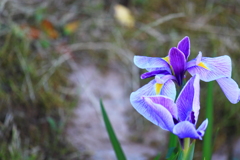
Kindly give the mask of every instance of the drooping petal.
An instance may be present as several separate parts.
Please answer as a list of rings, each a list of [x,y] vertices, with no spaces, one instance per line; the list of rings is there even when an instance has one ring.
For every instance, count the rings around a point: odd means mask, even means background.
[[[200,139],[202,138],[198,133],[196,129],[194,124],[193,124],[188,121],[183,121],[181,122],[180,122],[174,126],[173,131],[173,133],[179,137],[180,138],[185,138]]]
[[[231,103],[236,104],[239,100],[239,89],[238,85],[233,79],[226,77],[222,78],[216,80],[221,88],[225,95]]]
[[[178,114],[177,107],[173,100],[168,97],[164,96],[142,96],[150,99],[151,99],[151,100],[153,103],[158,104],[162,106],[168,110],[175,119],[178,119]]]
[[[190,115],[193,110],[194,113],[194,121],[196,125],[198,117],[200,106],[199,100],[200,92],[199,76],[197,75],[195,75],[188,81],[180,93],[176,101],[177,106],[178,110],[178,114],[179,118],[181,121],[184,121],[192,115]]]
[[[200,61],[199,58],[199,57],[190,61],[187,66],[187,70],[192,76],[196,74],[199,74],[201,80],[205,81],[206,82],[212,81],[223,77],[231,77],[232,68],[231,65],[231,61],[230,57],[225,55],[226,56],[214,57],[216,58],[202,57]],[[200,52],[199,54],[201,54]]]
[[[184,54],[178,49],[174,47],[170,49],[169,54],[170,63],[174,72],[174,74],[177,80],[179,85],[181,86],[185,71],[186,67],[186,59]]]
[[[142,69],[147,69],[148,71],[161,70],[166,70],[170,72],[170,67],[169,65],[164,59],[156,57],[139,56],[134,56],[134,64],[138,67]]]
[[[197,131],[200,136],[203,137],[205,133],[205,131],[207,127],[208,123],[208,119],[206,119],[206,121],[205,119],[199,127],[198,127]]]
[[[183,52],[185,56],[186,60],[187,60],[190,54],[190,41],[189,36],[188,38],[187,36],[183,38],[178,44],[177,48]]]
[[[148,72],[147,72],[141,75],[141,79],[144,79],[152,77],[159,74],[164,74],[165,75],[169,74],[169,72],[165,70],[156,70]]]
[[[139,106],[138,104],[137,106],[131,101],[131,102],[133,106],[140,114],[153,123],[158,126],[165,130],[172,131],[172,130],[174,126],[173,116],[171,114],[166,108],[159,104],[154,103],[150,98],[144,96],[140,97],[142,98],[145,103],[146,104]],[[134,93],[132,93],[130,97],[131,100],[134,95]]]

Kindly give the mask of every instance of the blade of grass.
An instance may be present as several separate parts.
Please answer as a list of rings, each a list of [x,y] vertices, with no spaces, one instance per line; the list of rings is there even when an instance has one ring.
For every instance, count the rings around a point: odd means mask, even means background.
[[[154,159],[155,160],[160,160],[161,156],[160,152]]]
[[[178,139],[178,137],[172,133],[170,133],[169,146],[168,148],[173,148],[177,147]]]
[[[120,160],[126,160],[126,159],[125,155],[117,138],[111,124],[107,114],[105,110],[104,106],[102,102],[102,100],[100,100],[100,103],[102,114],[104,121],[109,137],[110,140],[116,155],[117,159]]]
[[[208,119],[208,126],[206,130],[205,137],[204,135],[203,148],[203,155],[202,159],[204,160],[211,159],[212,153],[212,136],[213,120],[213,82],[209,82],[207,85],[207,89],[206,112],[206,116]]]

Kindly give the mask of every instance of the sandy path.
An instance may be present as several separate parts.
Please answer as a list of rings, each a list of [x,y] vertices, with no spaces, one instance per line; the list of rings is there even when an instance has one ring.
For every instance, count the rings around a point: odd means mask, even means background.
[[[112,160],[116,159],[105,128],[101,115],[99,103],[99,98],[102,98],[107,112],[112,123],[113,127],[126,155],[128,160],[146,160],[150,157],[157,155],[159,149],[153,148],[148,144],[156,140],[161,141],[164,145],[166,142],[166,132],[165,132],[158,128],[148,133],[144,142],[140,144],[132,142],[129,139],[132,133],[130,132],[126,123],[126,112],[132,109],[129,100],[129,91],[127,91],[130,83],[127,75],[116,68],[109,69],[105,74],[101,73],[94,65],[86,66],[82,70],[83,66],[79,66],[79,71],[74,72],[71,77],[71,78],[77,85],[79,96],[79,102],[78,107],[75,108],[74,112],[74,116],[72,120],[72,125],[69,126],[67,132],[69,141],[76,147],[87,152],[91,155],[90,159],[97,160]]]

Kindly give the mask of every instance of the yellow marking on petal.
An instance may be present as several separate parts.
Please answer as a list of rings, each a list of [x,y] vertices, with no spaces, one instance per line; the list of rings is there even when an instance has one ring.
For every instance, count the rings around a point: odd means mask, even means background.
[[[203,67],[204,68],[208,70],[211,70],[202,62],[200,62],[197,66]]]
[[[167,56],[161,59],[165,60],[169,65],[170,63],[169,56]]]
[[[163,84],[156,83],[155,86],[155,90],[157,95],[159,95],[161,90],[163,86]]]

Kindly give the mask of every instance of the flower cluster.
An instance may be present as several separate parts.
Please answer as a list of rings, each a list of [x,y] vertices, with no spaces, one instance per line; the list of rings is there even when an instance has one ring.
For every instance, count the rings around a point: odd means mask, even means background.
[[[240,90],[237,83],[231,78],[231,60],[229,56],[222,56],[214,58],[206,57],[202,57],[201,51],[196,58],[188,62],[188,58],[190,54],[190,42],[189,37],[184,37],[178,44],[178,46],[170,49],[168,55],[164,58],[140,56],[135,56],[134,61],[135,65],[142,69],[149,71],[141,75],[142,79],[154,77],[150,82],[131,94],[130,99],[131,103],[136,110],[147,119],[156,125],[175,134],[180,138],[185,138],[202,139],[208,123],[207,118],[196,130],[195,126],[197,122],[200,108],[199,98],[200,94],[200,80],[208,82],[216,80],[223,92],[231,103],[237,103],[240,99]],[[192,77],[184,84],[185,72],[189,72]],[[176,97],[177,93],[176,89],[176,85],[182,88],[177,98]]]

